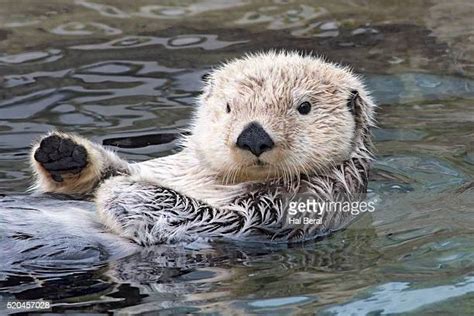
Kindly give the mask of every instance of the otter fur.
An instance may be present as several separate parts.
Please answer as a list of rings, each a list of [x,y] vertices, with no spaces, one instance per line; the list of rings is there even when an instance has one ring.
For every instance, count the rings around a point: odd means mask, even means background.
[[[182,150],[176,154],[139,163],[127,162],[111,151],[95,143],[76,135],[53,132],[43,137],[31,150],[31,164],[36,178],[33,191],[79,195],[96,200],[98,219],[111,231],[142,245],[193,240],[197,238],[222,238],[253,241],[273,241],[288,242],[309,240],[341,228],[348,224],[352,218],[351,214],[340,212],[326,212],[319,215],[319,225],[291,224],[288,220],[288,202],[304,196],[311,196],[321,201],[351,201],[362,198],[366,192],[371,155],[370,127],[374,125],[374,104],[360,79],[348,69],[312,56],[303,56],[296,52],[271,52],[254,54],[230,61],[213,70],[207,78],[203,92],[197,99],[197,108],[188,134],[181,139]]]

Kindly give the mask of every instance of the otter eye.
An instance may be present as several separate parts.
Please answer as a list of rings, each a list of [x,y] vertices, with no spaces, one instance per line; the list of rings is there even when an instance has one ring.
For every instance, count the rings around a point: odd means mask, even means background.
[[[227,103],[226,106],[226,113],[230,113],[231,111],[230,105]]]
[[[305,101],[299,105],[297,109],[300,114],[304,115],[308,114],[311,110],[311,104],[309,102]]]

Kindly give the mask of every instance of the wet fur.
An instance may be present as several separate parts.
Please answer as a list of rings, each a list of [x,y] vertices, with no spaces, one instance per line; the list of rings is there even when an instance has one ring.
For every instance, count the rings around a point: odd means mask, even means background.
[[[369,129],[373,124],[374,105],[359,79],[348,70],[310,56],[303,57],[295,53],[269,52],[232,61],[213,71],[198,102],[190,137],[183,138],[183,150],[177,154],[140,163],[129,163],[103,147],[78,136],[53,132],[32,148],[31,161],[36,180],[33,190],[40,192],[53,192],[94,196],[100,221],[115,233],[143,245],[196,239],[200,237],[254,240],[298,241],[312,239],[343,227],[352,219],[348,213],[323,213],[321,225],[291,225],[287,222],[286,203],[304,193],[325,201],[357,200],[366,193],[371,152]],[[38,161],[37,153],[52,134],[85,148],[87,162],[82,170],[51,171]],[[263,167],[253,167],[256,158],[234,147],[235,138],[245,125],[256,119],[277,143],[277,149],[262,155]],[[300,117],[292,112],[294,105],[306,99],[310,100],[317,112],[311,116]],[[231,104],[232,112],[226,114],[226,102]]]

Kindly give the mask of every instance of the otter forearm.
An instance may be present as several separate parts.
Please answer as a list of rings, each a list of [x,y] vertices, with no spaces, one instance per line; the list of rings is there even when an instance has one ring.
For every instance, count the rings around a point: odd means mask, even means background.
[[[98,213],[102,222],[117,234],[130,239],[142,245],[181,241],[190,241],[200,237],[233,239],[251,241],[271,241],[292,242],[312,239],[326,234],[333,230],[342,228],[350,222],[353,216],[347,212],[334,211],[295,213],[289,212],[289,202],[307,199],[315,199],[319,201],[352,201],[359,200],[366,187],[366,164],[361,164],[358,158],[348,161],[332,173],[337,177],[322,181],[320,177],[303,178],[294,188],[282,189],[282,185],[278,181],[257,185],[249,189],[247,194],[238,196],[228,205],[221,207],[213,207],[197,199],[192,198],[177,191],[152,182],[143,181],[129,176],[117,177],[105,181],[99,189],[96,196]],[[342,183],[351,183],[353,191],[349,191]],[[311,222],[304,222],[305,217]]]
[[[241,206],[235,205],[233,209],[222,209],[214,208],[204,203],[181,194],[176,191],[145,182],[136,182],[127,177],[119,177],[106,181],[99,189],[96,196],[98,213],[102,222],[113,231],[142,245],[148,245],[171,242],[193,240],[199,237],[244,239],[254,234],[261,235],[264,229],[278,231],[281,227],[281,216],[275,216],[282,210],[281,200],[265,201],[267,208],[261,208],[255,203],[253,210],[246,210]],[[266,238],[272,238],[267,233]]]
[[[120,236],[130,239],[143,246],[170,242],[191,241],[200,238],[221,238],[248,241],[279,241],[283,242],[308,240],[327,233],[329,227],[325,225],[299,225],[289,221],[286,204],[282,195],[275,191],[274,194],[269,194],[268,190],[256,191],[246,196],[241,197],[232,204],[222,208],[215,208],[195,199],[186,196],[176,191],[145,182],[137,182],[128,177],[119,177],[106,181],[99,189],[97,195],[97,208],[100,219],[107,227]]]

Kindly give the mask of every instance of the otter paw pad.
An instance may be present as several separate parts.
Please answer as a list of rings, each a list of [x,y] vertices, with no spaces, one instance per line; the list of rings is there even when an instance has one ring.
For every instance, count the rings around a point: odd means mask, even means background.
[[[63,138],[57,135],[52,135],[43,139],[40,144],[34,155],[34,159],[40,163],[51,175],[53,179],[58,182],[62,182],[63,180],[61,173],[68,173],[77,174],[81,172],[87,164],[87,152],[84,146],[77,144],[68,138]]]

